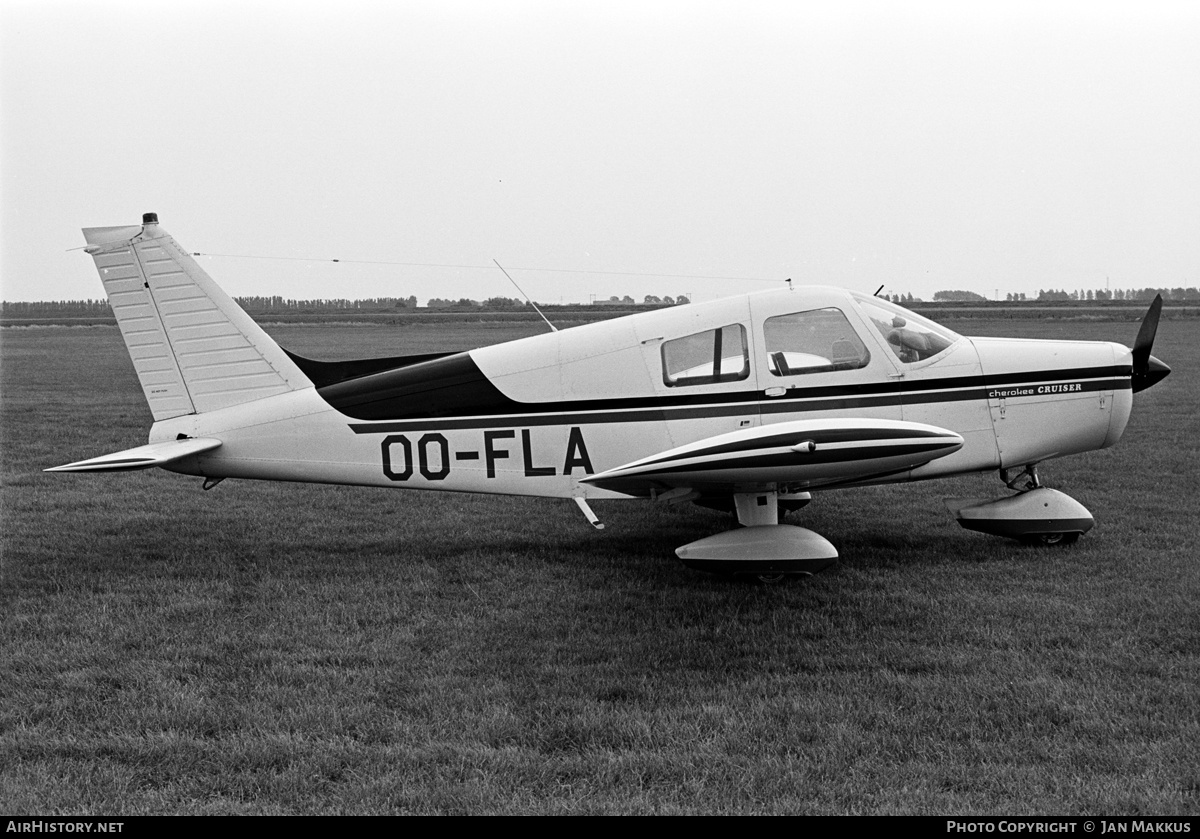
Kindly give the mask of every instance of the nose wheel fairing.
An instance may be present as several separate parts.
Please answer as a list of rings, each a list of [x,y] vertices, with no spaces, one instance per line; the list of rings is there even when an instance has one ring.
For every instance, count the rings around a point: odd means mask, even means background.
[[[1071,543],[1094,526],[1094,521],[1089,511],[1080,503],[1064,493],[1042,486],[1038,486],[1014,495],[995,499],[947,499],[947,505],[962,527],[987,534],[1044,544]]]

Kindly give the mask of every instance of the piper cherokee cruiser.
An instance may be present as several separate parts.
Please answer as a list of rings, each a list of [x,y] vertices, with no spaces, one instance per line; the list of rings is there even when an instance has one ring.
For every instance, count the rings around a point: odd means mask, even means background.
[[[837,550],[823,536],[779,519],[826,489],[922,480],[996,469],[1012,494],[950,505],[962,526],[990,534],[1047,543],[1072,541],[1094,524],[1087,510],[1068,495],[1041,485],[1036,468],[1041,461],[1114,445],[1130,417],[1133,394],[1157,383],[1171,371],[1151,354],[1162,298],[1151,304],[1132,349],[1109,342],[968,338],[885,300],[835,287],[791,287],[641,313],[464,352],[329,362],[303,358],[278,346],[147,213],[140,225],[83,230],[154,418],[147,445],[50,469],[57,472],[117,472],[156,467],[203,478],[206,488],[227,477],[572,499],[595,527],[603,528],[588,503],[597,498],[696,503],[735,511],[740,528],[683,545],[676,554],[693,569],[763,576],[812,573],[837,559]]]

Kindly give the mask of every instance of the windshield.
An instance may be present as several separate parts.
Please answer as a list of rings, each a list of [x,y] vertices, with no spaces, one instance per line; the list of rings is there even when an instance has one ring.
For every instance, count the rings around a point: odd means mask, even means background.
[[[864,314],[880,333],[891,350],[902,363],[912,363],[932,358],[961,339],[960,335],[930,320],[883,299],[857,294],[854,295]]]

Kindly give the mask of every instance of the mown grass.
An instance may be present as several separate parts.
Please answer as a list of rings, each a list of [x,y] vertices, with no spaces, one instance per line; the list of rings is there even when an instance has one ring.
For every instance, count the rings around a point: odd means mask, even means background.
[[[961,530],[940,504],[945,496],[1001,494],[996,476],[826,494],[794,519],[832,539],[843,555],[838,565],[810,580],[766,588],[688,571],[673,558],[676,545],[729,528],[728,518],[696,508],[613,502],[595,505],[609,529],[594,532],[569,502],[228,481],[206,494],[197,481],[158,471],[116,477],[45,475],[41,468],[141,443],[150,420],[115,328],[3,330],[3,356],[3,656],[0,662],[0,812],[60,813],[968,813],[1197,814],[1200,662],[1200,574],[1194,560],[1200,467],[1194,413],[1200,388],[1200,326],[1165,322],[1154,351],[1176,370],[1165,382],[1140,395],[1125,439],[1115,449],[1044,464],[1042,478],[1088,505],[1098,526],[1071,549],[1032,549]],[[290,349],[326,359],[447,349],[513,337],[513,330],[352,327],[280,327],[273,330]],[[1132,340],[1137,324],[1022,324],[972,322],[964,331]]]

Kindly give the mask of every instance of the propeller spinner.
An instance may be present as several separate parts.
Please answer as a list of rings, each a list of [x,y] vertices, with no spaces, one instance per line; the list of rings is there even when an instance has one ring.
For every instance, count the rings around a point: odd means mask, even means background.
[[[1171,371],[1170,367],[1150,354],[1158,326],[1162,305],[1162,296],[1157,294],[1143,320],[1132,349],[1133,366],[1132,375],[1132,389],[1135,393],[1148,388],[1165,378]]]

